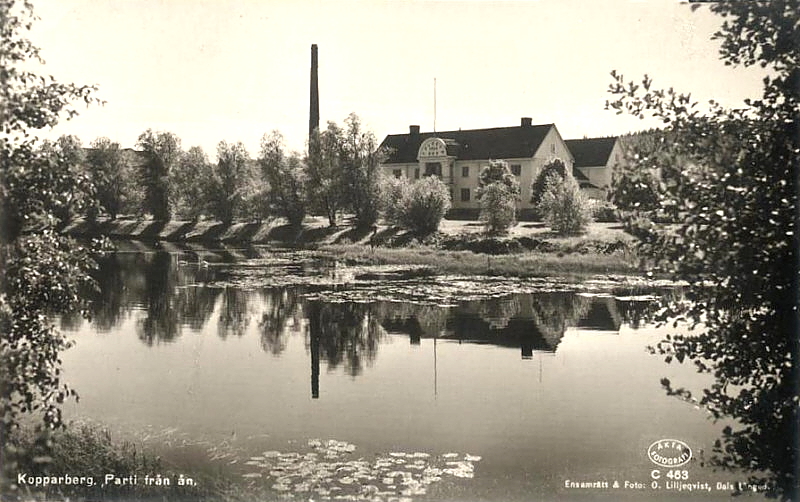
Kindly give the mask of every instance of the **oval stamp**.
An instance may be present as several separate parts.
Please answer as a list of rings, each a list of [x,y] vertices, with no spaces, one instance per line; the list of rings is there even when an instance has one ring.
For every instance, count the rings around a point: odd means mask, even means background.
[[[676,467],[681,466],[689,462],[692,457],[692,450],[686,443],[680,440],[672,439],[661,439],[651,444],[647,450],[647,457],[655,464],[664,467]]]

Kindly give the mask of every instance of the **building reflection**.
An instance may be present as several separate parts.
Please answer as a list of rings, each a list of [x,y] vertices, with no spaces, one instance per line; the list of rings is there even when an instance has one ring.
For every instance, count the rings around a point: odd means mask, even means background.
[[[583,329],[616,333],[624,322],[624,311],[620,309],[621,302],[611,297],[589,297],[569,292],[519,294],[486,300],[463,302],[457,306],[443,308],[432,306],[388,302],[379,305],[382,326],[389,332],[407,334],[411,344],[418,345],[423,338],[455,340],[461,343],[491,344],[498,346],[519,348],[522,358],[531,358],[534,351],[555,352],[567,329],[574,327]]]

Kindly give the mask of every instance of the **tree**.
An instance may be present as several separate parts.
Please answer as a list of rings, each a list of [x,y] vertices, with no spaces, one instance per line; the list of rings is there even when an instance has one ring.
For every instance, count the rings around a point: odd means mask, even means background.
[[[494,235],[503,234],[507,232],[509,228],[516,223],[515,215],[516,209],[516,199],[502,183],[496,182],[490,184],[482,189],[482,195],[480,199],[480,219],[484,222],[487,234]]]
[[[477,197],[480,198],[482,193],[481,188],[485,187],[495,182],[501,182],[511,194],[518,197],[520,192],[520,188],[516,176],[513,175],[507,162],[500,160],[490,160],[489,165],[482,169],[479,175]]]
[[[244,145],[240,142],[233,144],[222,141],[218,144],[217,151],[218,163],[212,170],[209,185],[209,208],[212,214],[226,225],[232,223],[235,218],[241,215],[247,196],[247,191],[252,184],[253,173],[251,172],[249,156]]]
[[[86,154],[86,162],[90,177],[96,189],[97,202],[109,215],[112,220],[116,218],[122,209],[125,196],[125,181],[129,175],[127,167],[127,160],[118,143],[112,141],[108,138],[102,137],[94,140]],[[96,217],[98,211],[94,210],[88,215],[92,220]]]
[[[93,186],[81,162],[82,156],[79,140],[74,137],[64,136],[55,142],[45,141],[38,145],[31,143],[22,144],[16,151],[17,159],[10,160],[7,169],[3,171],[4,197],[3,225],[7,241],[13,241],[21,232],[48,228],[61,229],[68,224],[75,215],[83,213],[95,203]]]
[[[175,168],[171,173],[176,212],[179,216],[195,220],[208,211],[212,203],[212,183],[213,173],[212,166],[206,154],[200,146],[194,146],[182,154]]]
[[[301,226],[306,214],[307,202],[306,179],[306,168],[300,155],[293,152],[287,157],[284,151],[284,141],[282,136],[277,130],[268,135],[266,133],[261,140],[261,153],[258,160],[264,181],[268,184],[267,199],[273,213],[286,218],[290,225],[297,228]]]
[[[75,216],[97,211],[96,187],[91,180],[85,162],[86,155],[80,139],[73,135],[62,135],[54,142],[47,140],[43,141],[39,148],[41,157],[48,159],[49,165],[45,174],[49,179],[49,183],[53,190],[47,194],[50,206],[48,210],[57,218],[59,228],[66,226]]]
[[[609,198],[620,210],[630,213],[637,213],[641,211],[653,211],[659,207],[658,200],[659,182],[660,176],[658,166],[654,164],[645,169],[633,170],[627,166],[616,164],[613,170]],[[640,157],[639,165],[654,157],[676,138],[668,138],[663,130],[654,129],[622,137],[620,143],[624,157],[629,158]]]
[[[548,183],[552,183],[556,181],[560,182],[564,180],[568,175],[565,163],[560,159],[554,159],[544,165],[531,186],[531,202],[537,219],[544,219],[545,214],[539,210],[542,198],[548,187]]]
[[[74,393],[63,381],[60,369],[60,353],[70,345],[65,336],[56,330],[50,319],[52,315],[75,311],[80,305],[78,291],[91,283],[88,273],[93,264],[87,249],[56,231],[59,220],[58,211],[68,202],[63,194],[81,194],[92,185],[76,186],[60,174],[61,158],[50,155],[45,148],[37,148],[36,130],[56,125],[60,118],[75,116],[74,102],[92,103],[94,87],[58,83],[51,77],[41,77],[32,71],[33,63],[42,62],[38,50],[25,36],[33,24],[34,17],[30,3],[11,0],[0,0],[0,104],[0,204],[0,268],[3,272],[0,282],[0,366],[0,444],[3,454],[1,486],[4,496],[16,488],[16,469],[22,458],[32,452],[8,448],[11,433],[18,428],[24,414],[39,420],[43,429],[48,430],[63,426],[60,404]],[[46,464],[46,457],[36,457],[31,465]],[[59,174],[53,175],[54,168],[58,168]]]
[[[577,181],[571,176],[561,177],[556,173],[551,173],[549,178],[544,183],[545,188],[537,209],[554,232],[561,235],[576,234],[584,231],[591,220],[591,208],[581,192]]]
[[[427,176],[411,184],[408,190],[405,190],[399,204],[402,212],[401,219],[403,226],[419,236],[427,236],[437,231],[441,221],[451,206],[449,189],[437,176]]]
[[[721,40],[721,56],[727,65],[759,65],[767,69],[762,99],[745,101],[743,109],[727,110],[712,101],[706,113],[688,95],[669,90],[652,89],[652,79],[626,83],[616,72],[610,90],[616,98],[607,104],[610,109],[639,116],[652,115],[661,120],[665,131],[678,139],[651,156],[630,157],[631,169],[659,168],[658,209],[672,215],[678,223],[670,232],[653,225],[643,236],[641,248],[663,271],[689,283],[685,302],[669,302],[659,318],[663,321],[684,320],[692,327],[704,323],[703,331],[671,335],[653,350],[665,355],[667,362],[691,360],[699,371],[712,374],[716,381],[698,397],[665,379],[661,381],[668,393],[698,403],[716,418],[731,417],[738,425],[725,428],[714,449],[712,461],[722,467],[748,469],[751,481],[768,485],[768,496],[790,500],[798,494],[797,459],[799,354],[798,324],[798,154],[800,147],[800,49],[797,27],[800,23],[800,5],[796,0],[766,3],[742,1],[718,2],[707,7],[726,19],[713,38]]]
[[[398,178],[393,176],[384,176],[381,182],[380,192],[381,194],[381,206],[384,219],[388,224],[396,226],[403,226],[404,210],[404,204],[407,200],[412,186],[408,179],[403,177]]]
[[[380,200],[380,163],[383,157],[383,152],[378,149],[377,141],[373,133],[363,131],[360,118],[352,112],[345,120],[345,129],[341,152],[341,166],[343,181],[343,193],[347,204],[353,212],[356,226],[360,228],[368,228],[376,222],[379,216]]]
[[[481,206],[480,219],[485,222],[487,233],[492,234],[501,234],[506,232],[508,228],[516,224],[516,207],[520,191],[518,182],[505,161],[499,160],[494,160],[480,172],[477,194]]]
[[[314,211],[320,212],[326,216],[331,227],[335,227],[337,223],[337,217],[343,206],[345,198],[343,193],[344,181],[342,175],[342,147],[344,143],[344,135],[342,129],[333,122],[328,122],[327,130],[320,132],[315,132],[310,138],[306,163],[306,175],[309,203]]]
[[[168,132],[155,132],[149,129],[139,136],[137,145],[144,153],[146,160],[141,166],[139,176],[144,189],[144,198],[145,210],[151,213],[155,220],[166,221],[171,220],[172,206],[172,189],[170,181],[170,173],[182,155],[179,138],[175,134]]]

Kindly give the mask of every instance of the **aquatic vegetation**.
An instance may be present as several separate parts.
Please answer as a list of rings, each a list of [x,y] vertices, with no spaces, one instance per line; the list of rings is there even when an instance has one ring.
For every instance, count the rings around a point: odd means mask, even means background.
[[[495,298],[503,298],[513,294],[551,293],[556,292],[591,294],[601,294],[605,296],[616,296],[615,291],[623,292],[623,296],[631,296],[632,291],[642,291],[662,293],[664,289],[674,285],[663,281],[633,280],[627,277],[624,282],[614,277],[578,283],[550,278],[522,278],[474,276],[437,276],[419,280],[401,280],[386,282],[367,281],[350,283],[346,288],[336,288],[317,290],[308,293],[304,296],[310,300],[321,300],[327,302],[342,302],[371,303],[380,301],[401,302],[423,305],[435,305],[441,307],[452,307],[468,301],[477,301]]]
[[[306,443],[310,451],[302,452],[267,451],[251,458],[243,464],[252,468],[241,477],[253,483],[266,483],[269,488],[290,498],[296,495],[305,498],[318,498],[322,500],[368,500],[372,501],[397,500],[411,501],[416,496],[426,495],[430,485],[447,477],[470,479],[474,477],[474,463],[481,460],[480,456],[448,452],[437,457],[427,452],[392,452],[377,455],[369,459],[364,457],[352,458],[357,447],[353,444],[333,439],[325,440],[311,439]]]

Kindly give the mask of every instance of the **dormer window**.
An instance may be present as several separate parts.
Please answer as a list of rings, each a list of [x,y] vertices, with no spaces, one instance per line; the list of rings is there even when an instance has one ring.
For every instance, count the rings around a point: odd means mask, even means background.
[[[421,145],[418,151],[418,159],[420,160],[424,158],[436,158],[447,157],[447,152],[445,142],[439,138],[427,138]]]

